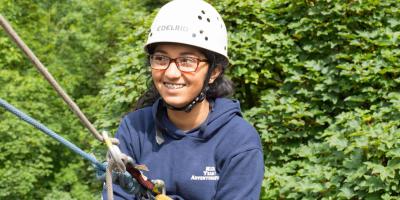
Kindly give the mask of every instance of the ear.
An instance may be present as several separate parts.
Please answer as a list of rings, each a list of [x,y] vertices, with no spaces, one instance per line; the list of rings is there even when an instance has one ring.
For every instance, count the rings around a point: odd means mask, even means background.
[[[220,74],[221,74],[222,70],[221,66],[219,65],[217,66],[216,66],[212,72],[210,77],[209,84],[212,84],[215,80],[216,79],[217,79]]]

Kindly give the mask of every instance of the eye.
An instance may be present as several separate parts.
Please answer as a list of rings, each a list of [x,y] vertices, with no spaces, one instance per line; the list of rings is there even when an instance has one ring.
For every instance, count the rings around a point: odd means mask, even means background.
[[[179,61],[182,63],[193,64],[197,63],[197,59],[192,57],[183,57],[179,58]]]
[[[160,61],[164,62],[169,60],[169,58],[165,56],[161,55],[153,55],[152,58],[154,61]]]

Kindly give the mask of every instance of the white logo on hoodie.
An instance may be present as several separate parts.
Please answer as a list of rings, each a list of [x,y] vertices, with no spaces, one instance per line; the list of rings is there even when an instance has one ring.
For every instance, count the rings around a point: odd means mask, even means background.
[[[209,181],[207,180],[215,181],[219,180],[219,176],[217,174],[214,166],[206,166],[202,176],[198,176],[194,175],[191,176],[191,180],[202,181]]]

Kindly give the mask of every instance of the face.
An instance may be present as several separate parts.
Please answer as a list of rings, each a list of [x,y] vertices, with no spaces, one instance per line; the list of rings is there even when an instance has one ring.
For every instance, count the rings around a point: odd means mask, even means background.
[[[207,62],[199,62],[196,72],[183,72],[178,69],[175,62],[171,62],[168,68],[164,70],[156,69],[152,69],[152,78],[155,86],[158,91],[166,103],[176,107],[183,107],[195,98],[200,92],[202,90],[204,81],[209,67]],[[166,56],[173,59],[180,57],[194,57],[202,60],[207,58],[196,48],[191,46],[180,44],[159,44],[155,49],[153,55],[161,55]]]

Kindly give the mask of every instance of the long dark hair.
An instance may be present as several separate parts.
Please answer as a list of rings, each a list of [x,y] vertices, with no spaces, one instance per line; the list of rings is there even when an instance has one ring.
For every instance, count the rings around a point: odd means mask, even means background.
[[[214,99],[222,97],[226,97],[231,96],[234,92],[233,82],[224,76],[224,72],[228,65],[228,61],[221,55],[201,48],[201,51],[205,56],[209,62],[209,69],[208,73],[211,73],[215,68],[220,67],[221,71],[220,75],[214,80],[214,82],[208,85],[208,89],[206,91],[206,99]],[[148,87],[148,89],[138,100],[134,109],[135,110],[152,105],[156,100],[160,98],[160,95],[155,86],[151,78],[149,78]],[[154,47],[149,48],[149,54],[153,53]],[[148,65],[146,66],[150,66],[149,59],[149,55],[146,61]],[[149,77],[152,75],[149,72]]]

